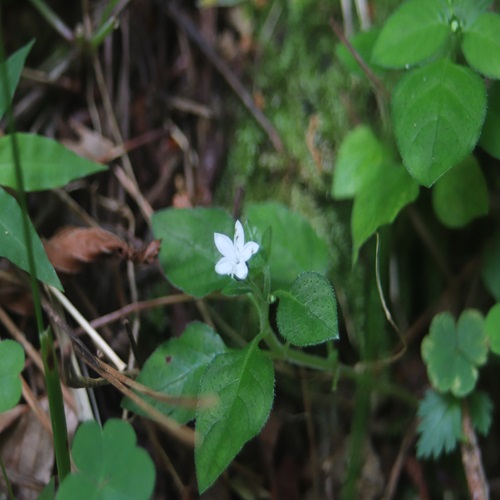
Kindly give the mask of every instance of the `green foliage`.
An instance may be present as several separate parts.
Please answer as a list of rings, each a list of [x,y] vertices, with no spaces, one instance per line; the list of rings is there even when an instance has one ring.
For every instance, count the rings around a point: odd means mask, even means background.
[[[487,355],[487,341],[484,329],[484,317],[476,310],[466,310],[461,315],[456,325],[451,313],[442,313],[435,316],[430,326],[430,332],[423,340],[421,349],[423,358],[426,364],[428,375],[433,387],[442,392],[451,391],[454,396],[462,397],[470,393],[474,388],[478,375],[477,367],[485,363]]]
[[[133,498],[137,500],[150,498],[152,494],[155,480],[155,469],[151,459],[144,449],[137,447],[135,433],[130,423],[120,420],[112,419],[107,421],[102,430],[96,421],[82,423],[76,433],[72,447],[72,455],[77,471],[68,476],[62,483],[57,496],[58,500],[72,499],[72,500]]]
[[[0,64],[5,64],[7,67],[7,76],[9,84],[10,97],[10,101],[6,103],[4,92],[0,92],[0,119],[3,117],[12,99],[18,84],[20,77],[26,58],[34,43],[34,39],[20,49],[11,55],[5,62]]]
[[[301,273],[292,284],[289,291],[279,290],[274,293],[280,298],[277,315],[278,328],[282,336],[293,345],[304,346],[318,344],[333,339],[337,339],[339,335],[338,331],[337,308],[335,293],[329,281],[318,273]]]
[[[20,344],[12,340],[7,340],[0,341],[0,412],[6,411],[14,407],[19,401],[22,390],[22,386],[20,374],[24,367],[25,358],[23,349]]]
[[[481,135],[479,142],[480,146],[492,156],[497,159],[500,159],[500,142],[497,137],[500,137],[500,82],[494,81],[488,90],[488,102],[487,113]]]
[[[427,60],[437,52],[443,49],[451,29],[441,14],[441,4],[435,0],[411,0],[402,4],[386,22],[374,47],[372,59],[378,65],[390,68],[403,68]]]
[[[207,489],[225,469],[244,444],[259,432],[267,420],[274,397],[274,372],[272,362],[262,354],[254,341],[244,349],[216,356],[207,368],[201,380],[200,395],[217,395],[220,399],[216,405],[207,409],[199,409],[197,413],[195,457],[198,484],[200,493]]]
[[[486,94],[483,80],[469,68],[455,64],[448,60],[444,59],[408,73],[400,81],[394,91],[392,105],[394,129],[399,149],[405,165],[409,172],[421,185],[430,186],[449,169],[453,167],[471,153],[479,137],[486,112]]]
[[[484,252],[481,274],[484,284],[496,301],[500,301],[500,257],[499,259],[500,251],[500,232],[497,232],[492,240],[487,245]]]
[[[29,272],[29,264],[27,251],[24,240],[24,234],[21,209],[16,200],[4,190],[0,187],[0,255],[5,257],[22,269]],[[36,265],[36,277],[42,281],[59,289],[62,290],[62,286],[53,267],[49,261],[45,252],[41,241],[31,223],[28,231],[31,239]]]
[[[432,192],[433,207],[437,216],[445,226],[455,228],[464,226],[477,217],[487,214],[489,205],[489,197],[487,185],[478,163],[474,157],[470,156],[438,180]]]
[[[444,453],[450,453],[455,449],[457,444],[462,438],[462,401],[449,394],[441,394],[429,388],[425,394],[424,398],[419,404],[418,415],[421,419],[418,428],[419,438],[417,444],[417,457],[426,458],[430,457],[437,458]],[[471,420],[475,429],[482,434],[487,434],[491,424],[492,404],[488,396],[480,392],[474,392],[467,400]]]
[[[186,396],[197,397],[201,378],[207,366],[216,355],[226,352],[226,348],[222,340],[216,332],[206,324],[194,322],[189,324],[180,337],[171,339],[159,346],[148,359],[143,366],[136,381],[156,391],[172,396]],[[179,405],[170,405],[147,396],[142,396],[147,402],[161,412],[183,424],[195,418],[195,408],[183,407]],[[121,405],[139,414],[146,415],[134,402],[127,398]]]
[[[486,334],[489,340],[490,346],[491,351],[496,354],[500,356],[500,303],[497,303],[490,309],[486,317],[484,326]]]
[[[196,208],[194,209],[166,209],[155,213],[152,218],[153,229],[156,237],[164,240],[160,253],[160,261],[166,276],[174,286],[196,297],[202,297],[210,293],[221,289],[230,282],[230,277],[217,275],[214,268],[220,256],[214,242],[214,232],[232,235],[234,231],[234,223],[229,215],[222,210],[213,208]]]
[[[259,229],[262,233],[271,227],[271,248],[268,262],[271,274],[273,288],[286,287],[301,273],[305,271],[315,271],[325,275],[330,265],[330,259],[326,243],[319,237],[306,219],[298,213],[292,211],[285,206],[274,202],[265,203],[250,203],[246,206],[245,214],[250,224]],[[257,241],[262,239],[257,234]]]
[[[51,189],[61,187],[71,181],[90,174],[106,170],[105,166],[91,161],[77,155],[52,139],[32,134],[18,133],[16,139],[19,149],[24,181],[24,187],[26,191],[35,191]],[[0,137],[0,185],[6,186],[17,189],[17,183],[14,171],[10,136]]]

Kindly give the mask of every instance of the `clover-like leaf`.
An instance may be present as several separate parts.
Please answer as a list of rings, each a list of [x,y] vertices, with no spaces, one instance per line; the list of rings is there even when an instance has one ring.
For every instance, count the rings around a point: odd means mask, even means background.
[[[194,322],[189,324],[180,337],[170,339],[158,347],[145,362],[136,381],[156,391],[172,396],[197,396],[201,378],[207,366],[217,354],[221,354],[227,350],[222,339],[214,330],[204,323]],[[161,412],[183,424],[195,417],[195,408],[170,405],[147,396],[141,396],[151,405]],[[146,415],[134,402],[127,398],[123,402],[123,406],[139,414]]]
[[[64,186],[71,181],[93,173],[106,170],[106,166],[93,162],[74,153],[53,139],[33,134],[17,133],[16,138],[19,149],[24,181],[24,187],[26,191],[35,191],[51,189]],[[15,174],[10,135],[0,138],[0,184],[17,190],[17,182]]]
[[[313,272],[301,273],[292,284],[289,291],[279,290],[274,293],[280,298],[277,314],[278,327],[282,336],[292,344],[300,346],[307,346],[321,343],[331,339],[337,339],[339,334],[338,329],[337,306],[334,291],[329,281],[322,275]]]
[[[150,457],[145,450],[136,446],[136,435],[131,425],[127,422],[121,420],[114,419],[106,421],[103,430],[96,421],[85,422],[81,424],[75,435],[72,447],[72,455],[77,471],[66,477],[59,489],[57,500],[86,500],[91,498],[97,500],[128,498],[138,500],[150,498],[153,492],[155,477],[154,465]]]
[[[477,161],[473,156],[470,156],[439,179],[433,188],[432,195],[433,206],[437,216],[444,225],[453,228],[464,226],[474,219],[488,213],[489,199],[487,184]]]
[[[430,58],[444,46],[451,32],[439,2],[434,0],[409,0],[400,6],[385,23],[373,50],[372,61],[380,66],[392,68],[401,68],[410,66]]]
[[[500,356],[500,303],[497,303],[491,308],[486,316],[485,321],[485,332],[488,337],[490,345],[491,351],[496,354]]]
[[[392,109],[394,128],[399,150],[405,166],[409,172],[420,184],[429,187],[448,170],[456,165],[471,153],[479,138],[486,111],[486,93],[483,80],[473,70],[444,59],[410,72],[402,78],[393,92]]]
[[[159,256],[163,270],[167,278],[173,285],[187,293],[197,297],[202,297],[210,293],[223,288],[231,281],[230,277],[218,275],[215,271],[215,266],[220,258],[220,254],[214,243],[214,233],[233,234],[234,230],[234,221],[224,210],[213,208],[203,208],[181,209],[168,208],[155,213],[152,218],[153,229],[156,238],[162,239],[164,243],[161,248]]]
[[[260,431],[268,418],[274,397],[274,374],[272,362],[260,350],[254,342],[242,350],[218,355],[208,366],[202,378],[200,386],[200,395],[216,395],[219,399],[218,403],[210,408],[198,408],[196,422],[195,460],[198,486],[201,493],[207,489],[227,467],[245,443]]]
[[[24,367],[25,358],[23,349],[20,344],[12,340],[7,339],[0,342],[0,413],[13,408],[19,401],[22,390],[22,386],[20,374]]]
[[[462,49],[465,57],[469,65],[484,75],[491,78],[500,79],[500,59],[498,55],[500,52],[500,15],[490,12],[479,15],[472,25],[468,26],[464,31],[462,43]]]
[[[451,391],[456,397],[462,397],[473,391],[478,375],[477,367],[485,363],[488,349],[483,316],[476,310],[466,310],[461,315],[456,325],[451,313],[442,313],[435,316],[430,326],[430,332],[423,340],[421,348],[423,358],[426,364],[429,378],[434,388],[442,392]]]
[[[29,272],[30,268],[26,246],[22,219],[23,217],[21,209],[16,200],[9,194],[4,189],[0,188],[0,256],[5,257],[22,269]],[[31,223],[29,223],[29,236],[31,240],[36,266],[36,277],[42,281],[57,288],[62,290],[62,286],[52,265],[49,261],[39,237]]]

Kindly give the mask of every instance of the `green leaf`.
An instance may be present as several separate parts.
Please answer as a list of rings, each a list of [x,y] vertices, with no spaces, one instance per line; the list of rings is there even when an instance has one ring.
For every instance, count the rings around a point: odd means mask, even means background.
[[[489,242],[484,251],[483,262],[481,273],[482,278],[485,285],[488,290],[496,300],[500,302],[500,232],[497,232],[492,241]]]
[[[351,227],[353,243],[353,262],[356,262],[359,250],[366,240],[381,226],[392,223],[402,209],[417,198],[419,190],[418,186],[401,165],[385,164],[378,169],[380,173],[372,182],[364,187],[355,199],[351,219]]]
[[[473,391],[478,375],[477,367],[485,363],[488,350],[487,341],[484,329],[484,319],[478,311],[472,310],[466,310],[461,315],[456,326],[451,313],[442,313],[435,316],[430,326],[430,332],[423,340],[421,348],[423,358],[426,364],[429,378],[434,388],[442,392],[451,391],[456,397],[462,397]]]
[[[29,262],[25,242],[22,218],[22,211],[16,200],[4,190],[0,187],[0,255],[6,258],[25,271],[29,272]],[[42,244],[34,228],[30,222],[29,229],[29,236],[31,240],[36,267],[36,278],[61,290],[62,286],[52,265],[48,259]]]
[[[147,360],[138,375],[137,381],[156,391],[172,396],[197,396],[201,378],[207,366],[217,354],[226,353],[226,347],[218,334],[206,324],[194,322],[189,324],[180,337],[171,339],[159,346]],[[164,414],[183,424],[195,418],[195,408],[188,408],[180,406],[172,406],[147,396],[141,395],[148,403]],[[134,402],[127,398],[123,402],[122,406],[139,414],[147,416]]]
[[[53,500],[56,498],[55,491],[55,478],[53,477],[52,476],[49,482],[42,491],[38,497],[37,500]]]
[[[32,47],[35,42],[36,41],[32,40],[10,56],[5,63],[7,66],[7,76],[9,84],[10,97],[9,102],[5,101],[4,91],[0,92],[0,119],[2,118],[10,103],[11,102],[19,81],[21,73],[25,63],[26,58]],[[0,74],[2,74],[2,70],[0,70]]]
[[[486,113],[486,94],[483,80],[478,75],[468,68],[454,64],[448,60],[441,60],[422,68],[409,72],[399,83],[394,91],[392,103],[392,110],[395,133],[400,153],[409,172],[419,183],[429,187],[448,170],[457,164],[470,154],[477,142]]]
[[[479,141],[479,145],[487,152],[496,159],[500,159],[500,142],[498,139],[500,136],[500,82],[496,81],[488,88],[488,108],[487,113]]]
[[[136,446],[136,435],[131,425],[127,422],[115,419],[107,420],[103,430],[96,421],[85,422],[81,424],[76,433],[72,447],[72,453],[73,461],[78,470],[65,478],[61,485],[57,496],[58,500],[86,500],[90,498],[97,500],[128,498],[136,500],[151,498],[153,491],[155,479],[155,471],[153,462],[144,449]]]
[[[451,228],[456,228],[464,226],[474,219],[487,214],[489,207],[489,195],[486,181],[477,161],[472,155],[448,172],[436,182],[432,192],[432,200],[435,213],[443,224]]]
[[[485,324],[484,326],[486,334],[489,340],[491,351],[496,354],[500,356],[500,303],[496,303],[489,311],[485,319]]]
[[[461,416],[461,405],[460,400],[448,394],[440,394],[431,389],[426,391],[424,398],[419,404],[418,415],[421,419],[418,428],[419,438],[417,444],[417,457],[422,458],[426,458],[432,456],[437,459],[444,452],[448,453],[454,450],[458,440],[462,439]]]
[[[77,155],[53,139],[32,134],[22,133],[17,133],[16,138],[19,148],[24,181],[24,187],[26,191],[35,191],[52,189],[64,186],[71,181],[97,172],[106,170],[105,166],[91,161]],[[0,185],[17,189],[10,136],[0,137]]]
[[[200,395],[217,395],[220,400],[215,406],[207,409],[198,409],[196,424],[195,460],[198,484],[200,493],[205,491],[227,467],[243,445],[260,431],[267,420],[271,409],[274,396],[274,374],[272,362],[258,348],[255,342],[242,350],[218,355],[207,368],[201,380]]]
[[[492,416],[493,404],[487,394],[476,390],[470,397],[468,401],[468,407],[472,423],[475,429],[482,434],[486,435],[490,428],[492,420]]]
[[[260,230],[260,234],[264,234],[268,227],[271,227],[272,235],[272,244],[268,263],[270,267],[273,288],[286,287],[303,271],[315,271],[325,275],[330,264],[330,260],[327,243],[319,237],[308,221],[299,214],[278,203],[268,202],[265,203],[252,203],[247,205],[245,212],[247,219],[252,226]]]
[[[491,78],[500,79],[500,59],[498,55],[500,52],[500,15],[491,12],[487,12],[479,16],[472,25],[466,28],[462,41],[462,49],[465,57],[469,65],[484,75]]]
[[[0,342],[0,412],[6,411],[14,407],[19,401],[22,390],[22,386],[20,374],[24,367],[25,358],[23,349],[20,344],[12,340],[7,339]]]
[[[210,293],[223,288],[229,283],[232,278],[218,275],[215,271],[215,266],[221,256],[214,243],[214,232],[228,235],[231,240],[234,234],[234,220],[222,209],[210,208],[176,209],[170,208],[153,214],[152,221],[155,237],[163,240],[159,258],[165,275],[172,284],[181,290],[196,297],[202,297]]]
[[[391,68],[401,68],[410,66],[430,58],[444,47],[451,33],[450,28],[441,10],[440,2],[433,0],[410,0],[402,4],[385,23],[373,50],[372,61],[381,66]]]
[[[294,345],[303,346],[318,344],[339,337],[336,299],[334,291],[329,281],[318,273],[309,272],[300,274],[290,287],[290,291],[279,290],[275,292],[280,299],[277,314],[278,327],[281,334],[287,341]]]
[[[364,186],[370,184],[379,174],[379,167],[389,156],[389,154],[369,127],[362,125],[354,129],[345,137],[340,146],[333,174],[332,195],[336,200],[345,199],[354,197],[360,190]]]

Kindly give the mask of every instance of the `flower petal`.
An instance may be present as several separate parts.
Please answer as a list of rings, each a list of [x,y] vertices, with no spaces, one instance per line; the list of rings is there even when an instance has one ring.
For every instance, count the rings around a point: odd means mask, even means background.
[[[225,257],[232,258],[230,259],[236,260],[236,254],[235,247],[233,243],[229,237],[223,234],[218,233],[214,233],[214,242],[217,248],[221,254]]]
[[[245,243],[245,239],[243,227],[239,220],[237,220],[235,224],[235,228],[234,245],[236,249],[236,251],[240,251],[241,252]]]
[[[237,270],[235,265],[235,261],[232,259],[228,257],[222,257],[217,263],[215,267],[215,270],[217,274],[222,275],[234,275]]]
[[[260,245],[255,242],[250,241],[245,244],[243,248],[241,253],[241,257],[245,262],[249,260],[254,254],[258,252]]]
[[[248,268],[244,261],[240,261],[235,267],[235,271],[234,273],[238,279],[242,280],[246,278],[248,274]]]

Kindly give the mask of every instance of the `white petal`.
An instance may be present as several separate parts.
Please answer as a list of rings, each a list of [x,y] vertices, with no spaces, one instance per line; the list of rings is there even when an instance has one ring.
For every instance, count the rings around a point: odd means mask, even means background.
[[[235,266],[236,268],[235,263],[233,259],[226,257],[224,257],[218,261],[215,267],[215,270],[217,274],[222,275],[234,275],[236,271]]]
[[[235,273],[233,274],[235,274],[237,278],[242,280],[246,278],[248,274],[248,268],[245,262],[239,262],[236,266]]]
[[[239,220],[237,220],[235,224],[235,228],[234,245],[236,247],[237,251],[241,251],[242,250],[245,243],[245,240],[243,227]]]
[[[233,243],[229,237],[223,234],[218,233],[214,233],[214,242],[216,246],[219,251],[224,257],[229,257],[236,261],[236,255],[235,248]]]
[[[260,247],[259,246],[256,242],[252,242],[250,241],[245,244],[242,250],[241,255],[242,259],[246,262],[247,261],[256,253],[257,253]]]

